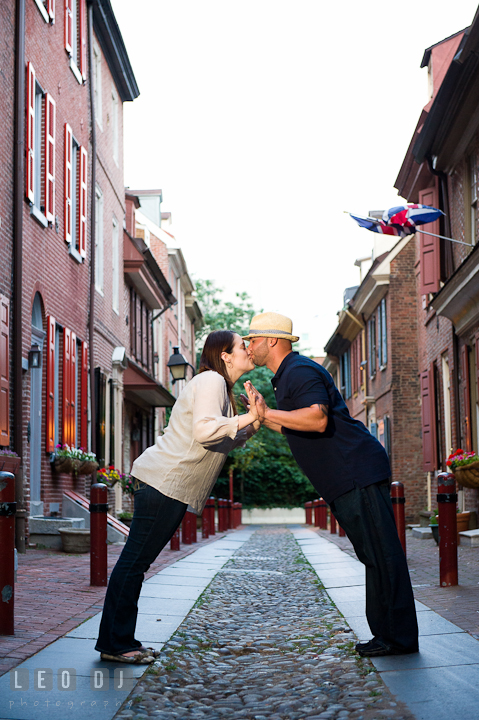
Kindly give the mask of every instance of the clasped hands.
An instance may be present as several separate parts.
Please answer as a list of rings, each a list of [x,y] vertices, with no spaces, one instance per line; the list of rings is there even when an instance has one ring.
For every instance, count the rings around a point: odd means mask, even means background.
[[[256,416],[260,423],[264,423],[266,417],[266,413],[269,409],[262,395],[253,385],[249,380],[243,384],[247,394],[247,395],[242,393],[239,397],[246,410]]]

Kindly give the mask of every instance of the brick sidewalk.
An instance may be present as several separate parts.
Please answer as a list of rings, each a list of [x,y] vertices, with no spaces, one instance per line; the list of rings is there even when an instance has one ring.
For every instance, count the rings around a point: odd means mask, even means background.
[[[458,586],[442,588],[439,584],[439,550],[433,539],[423,540],[412,537],[409,530],[406,536],[408,562],[415,598],[423,603],[443,617],[479,639],[479,548],[458,547]],[[325,531],[317,531],[321,536],[333,541],[343,550],[356,557],[349,540]]]
[[[15,636],[0,636],[0,676],[102,610],[106,587],[90,587],[90,554],[73,555],[54,550],[28,549],[26,553],[18,555],[18,570],[15,588]],[[228,534],[219,533],[203,541],[199,532],[200,541],[191,545],[181,545],[180,551],[171,551],[167,545],[145,576],[148,578],[201,547]],[[109,575],[122,549],[123,545],[109,545],[108,550],[108,569]]]

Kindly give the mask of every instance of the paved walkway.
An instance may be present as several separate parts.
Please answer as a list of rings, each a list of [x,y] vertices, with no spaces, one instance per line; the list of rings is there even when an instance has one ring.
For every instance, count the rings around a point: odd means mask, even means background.
[[[95,616],[17,667],[17,671],[0,677],[0,720],[32,720],[74,717],[108,720],[114,716],[125,718],[208,718],[234,717],[275,720],[301,718],[377,718],[449,720],[453,717],[475,720],[479,703],[479,642],[460,626],[454,625],[428,608],[435,602],[443,612],[449,612],[451,591],[416,581],[416,592],[426,592],[431,596],[418,603],[421,651],[418,655],[370,660],[358,659],[352,648],[355,641],[349,628],[361,639],[370,637],[364,618],[364,573],[346,540],[304,528],[267,528],[253,534],[254,527],[228,533],[227,537],[199,548],[194,546],[191,554],[153,575],[144,586],[140,602],[139,638],[163,650],[163,656],[155,668],[136,667],[100,662],[92,648],[100,615]],[[430,558],[438,551],[422,542],[416,550],[408,540],[412,575],[422,580],[435,570]],[[478,564],[472,550],[460,580],[474,583]],[[465,587],[477,598],[478,584],[453,588],[459,608]],[[472,611],[467,602],[465,611],[461,613],[463,624],[471,624]],[[68,587],[78,599],[72,571]],[[61,687],[74,679],[76,689]],[[299,547],[312,565],[307,565]],[[317,582],[318,575],[327,592]],[[78,612],[89,614],[84,606]]]

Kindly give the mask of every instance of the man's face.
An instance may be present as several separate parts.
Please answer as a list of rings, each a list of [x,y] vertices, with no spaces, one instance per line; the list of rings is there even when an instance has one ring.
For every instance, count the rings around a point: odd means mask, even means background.
[[[247,350],[249,355],[253,361],[256,366],[262,366],[266,365],[267,359],[269,352],[268,339],[263,337],[255,337],[250,340]]]

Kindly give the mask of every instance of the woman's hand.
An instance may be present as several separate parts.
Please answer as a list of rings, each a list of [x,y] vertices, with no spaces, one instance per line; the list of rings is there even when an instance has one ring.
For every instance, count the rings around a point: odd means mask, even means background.
[[[261,422],[263,423],[265,419],[266,413],[269,409],[263,397],[259,391],[254,387],[250,381],[247,381],[244,386],[248,394],[248,400],[251,404],[250,398],[254,398],[256,411]]]
[[[247,399],[248,413],[252,416],[255,421],[260,420],[259,412],[257,406],[257,395],[253,392],[254,388],[249,381],[244,384],[247,395]]]

